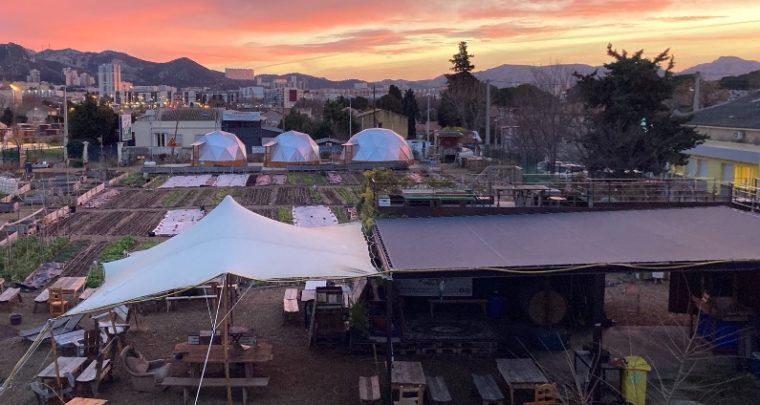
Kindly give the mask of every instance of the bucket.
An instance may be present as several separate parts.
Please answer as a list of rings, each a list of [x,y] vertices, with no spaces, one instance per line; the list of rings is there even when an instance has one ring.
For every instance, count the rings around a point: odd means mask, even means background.
[[[22,321],[22,315],[18,313],[13,313],[9,315],[10,324],[13,325],[20,325]]]

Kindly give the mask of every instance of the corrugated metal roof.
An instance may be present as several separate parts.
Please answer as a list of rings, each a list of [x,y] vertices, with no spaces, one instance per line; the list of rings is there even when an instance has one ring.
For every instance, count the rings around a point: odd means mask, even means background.
[[[704,109],[696,112],[688,124],[720,127],[735,128],[760,129],[760,91],[754,91],[748,95],[731,102]]]
[[[160,121],[216,121],[219,113],[215,109],[195,108],[180,108],[176,109],[170,109],[162,110],[160,114]]]
[[[377,228],[392,270],[473,269],[487,267],[547,267],[568,265],[721,261],[726,260],[760,260],[760,216],[722,206],[687,208],[513,215],[496,216],[378,219]]]
[[[754,164],[760,163],[760,146],[749,144],[733,143],[729,142],[707,141],[705,143],[683,152],[691,156],[705,157]]]

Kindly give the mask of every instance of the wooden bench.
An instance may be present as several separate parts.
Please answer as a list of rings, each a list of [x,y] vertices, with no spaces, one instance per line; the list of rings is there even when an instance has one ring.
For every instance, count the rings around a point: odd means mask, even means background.
[[[494,378],[491,374],[482,375],[472,374],[473,381],[475,386],[482,401],[482,405],[503,405],[505,397],[499,388]]]
[[[92,393],[96,398],[98,396],[100,383],[104,380],[111,377],[112,366],[112,362],[115,351],[115,342],[117,338],[111,338],[100,350],[95,360],[93,360],[77,378],[75,382],[89,385]]]
[[[429,397],[432,404],[447,404],[452,402],[451,396],[448,389],[443,376],[426,376],[426,384]]]
[[[298,290],[294,288],[289,288],[285,290],[285,294],[283,300],[283,322],[288,321],[299,320]]]
[[[232,378],[228,379],[222,378],[203,378],[202,383],[202,387],[225,387],[228,385],[235,388],[242,388],[242,403],[247,405],[247,389],[254,387],[267,387],[269,383],[269,377],[259,377],[255,378]],[[160,383],[162,386],[177,387],[183,388],[183,403],[187,405],[190,401],[190,389],[196,390],[201,383],[201,378],[183,377],[167,377]]]
[[[41,304],[47,307],[47,303],[49,298],[49,291],[46,287],[40,294],[35,297],[34,302],[33,313],[36,313],[37,306]]]
[[[3,304],[2,307],[9,310],[14,303],[22,303],[22,298],[20,294],[20,288],[7,288],[0,296],[0,304]]]
[[[371,377],[359,376],[359,390],[360,402],[363,404],[373,404],[378,403],[381,399],[379,380],[378,376],[369,376]]]
[[[80,302],[85,300],[91,296],[97,289],[95,288],[86,288],[79,297],[79,300]]]
[[[170,296],[165,298],[167,311],[169,313],[171,309],[171,305],[174,301],[178,301],[182,300],[186,301],[198,299],[207,299],[216,300],[218,295],[195,295],[193,296]]]

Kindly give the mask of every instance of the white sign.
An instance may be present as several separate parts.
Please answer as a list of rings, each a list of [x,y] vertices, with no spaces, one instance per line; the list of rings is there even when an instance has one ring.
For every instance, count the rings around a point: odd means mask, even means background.
[[[263,146],[251,146],[251,153],[254,154],[264,154],[265,152],[265,147]]]
[[[131,114],[121,114],[120,118],[121,138],[122,141],[128,141],[132,140],[132,133],[131,129],[132,121]]]
[[[406,296],[436,297],[441,296],[448,296],[467,297],[472,296],[472,278],[464,277],[462,278],[442,278],[420,279],[401,279],[394,281],[394,288],[398,291],[399,295]]]
[[[389,197],[382,197],[378,198],[378,206],[381,207],[390,207],[391,205],[391,201]]]
[[[260,112],[251,112],[241,111],[227,110],[223,112],[222,116],[224,121],[261,121],[261,116]]]

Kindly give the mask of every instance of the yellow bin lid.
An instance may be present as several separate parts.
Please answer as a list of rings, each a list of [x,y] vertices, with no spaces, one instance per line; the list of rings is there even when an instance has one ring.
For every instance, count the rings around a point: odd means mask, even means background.
[[[651,371],[651,367],[645,359],[639,356],[625,356],[625,369],[629,370],[644,371]]]

